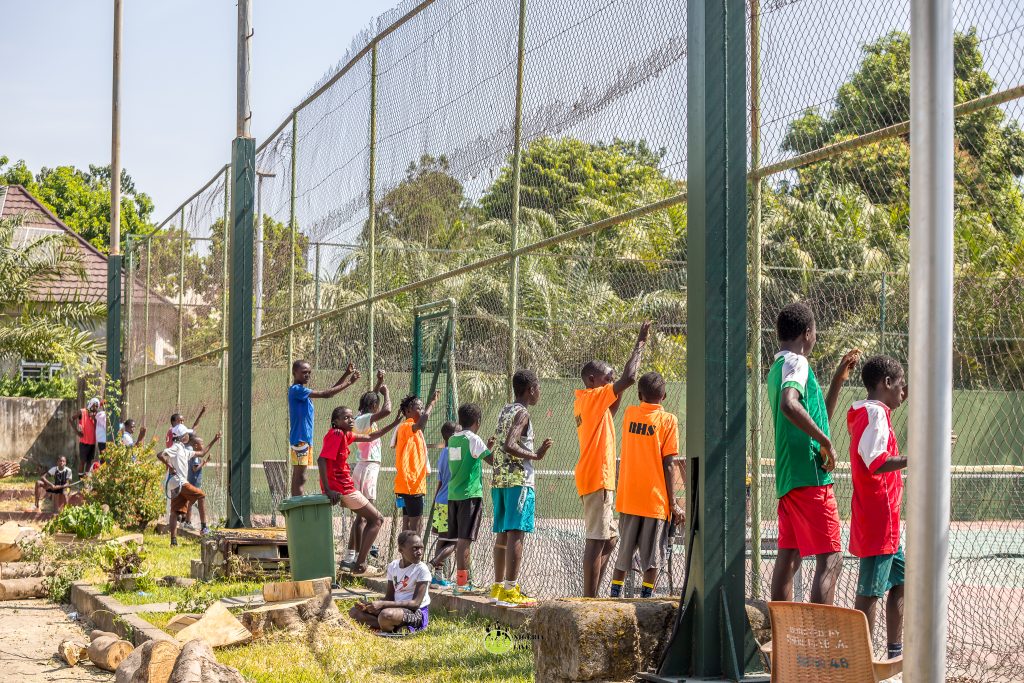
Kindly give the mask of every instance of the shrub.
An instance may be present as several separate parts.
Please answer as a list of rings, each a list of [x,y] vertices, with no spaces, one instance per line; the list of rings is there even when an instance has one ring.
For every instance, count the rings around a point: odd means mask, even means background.
[[[77,395],[77,388],[74,380],[61,376],[56,376],[50,379],[26,380],[17,376],[4,375],[0,377],[0,396],[15,397],[74,399]]]
[[[155,582],[148,575],[147,553],[143,544],[137,543],[119,543],[111,542],[97,549],[97,556],[100,566],[108,574],[112,589],[123,590],[130,584],[132,590],[150,590],[155,586]]]
[[[72,584],[82,578],[94,559],[94,550],[87,546],[63,544],[56,543],[52,538],[39,536],[20,544],[23,552],[22,559],[26,561],[37,562],[43,567],[44,578],[43,583],[48,598],[54,602],[67,602]]]
[[[136,445],[132,448],[127,448],[119,443],[110,443],[103,454],[104,463],[91,477],[91,488],[86,494],[87,500],[108,506],[119,526],[126,529],[143,529],[152,521],[158,518],[165,508],[165,500],[160,481],[166,468],[156,460],[152,443]]]
[[[72,533],[81,539],[94,538],[100,535],[112,531],[114,519],[110,512],[97,503],[87,505],[75,506],[68,505],[63,508],[58,515],[49,521],[43,529],[48,533]]]

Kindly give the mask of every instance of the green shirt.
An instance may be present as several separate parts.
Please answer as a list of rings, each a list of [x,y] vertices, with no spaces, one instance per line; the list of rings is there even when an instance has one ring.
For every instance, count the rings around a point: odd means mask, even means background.
[[[474,432],[466,430],[455,433],[448,441],[448,458],[451,475],[448,490],[448,501],[466,500],[472,498],[482,498],[482,468],[481,459],[489,453],[483,440]]]
[[[800,393],[800,402],[816,425],[826,436],[830,436],[829,426],[824,396],[806,357],[789,351],[782,351],[777,354],[767,377],[767,392],[772,412],[775,430],[775,472],[777,497],[781,498],[793,489],[800,487],[829,485],[833,483],[831,474],[823,470],[819,443],[796,426],[781,412],[780,403],[783,389],[793,387]]]

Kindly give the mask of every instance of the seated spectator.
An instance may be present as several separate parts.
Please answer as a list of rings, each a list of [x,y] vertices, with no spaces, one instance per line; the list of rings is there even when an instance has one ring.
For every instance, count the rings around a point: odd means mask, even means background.
[[[72,470],[67,467],[67,460],[65,456],[59,456],[56,466],[50,468],[35,484],[35,512],[40,512],[40,501],[44,495],[52,500],[55,513],[59,513],[68,502],[68,491],[72,482]]]

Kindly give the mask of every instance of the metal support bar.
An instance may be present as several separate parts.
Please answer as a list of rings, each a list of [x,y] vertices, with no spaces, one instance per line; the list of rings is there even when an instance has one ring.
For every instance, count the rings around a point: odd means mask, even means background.
[[[516,95],[513,140],[511,211],[510,222],[510,252],[514,254],[519,246],[521,170],[522,148],[522,128],[526,26],[526,0],[520,0],[518,32]],[[509,400],[513,399],[512,377],[517,367],[517,335],[519,299],[518,295],[520,260],[518,255],[513,255],[510,261],[508,309],[509,340],[508,355],[506,364],[507,376],[507,392]]]
[[[124,326],[122,332],[121,343],[124,350],[122,357],[122,364],[128,372],[122,372],[120,384],[122,409],[120,413],[121,418],[131,414],[130,396],[127,390],[127,383],[133,359],[132,346],[132,328],[134,301],[134,287],[135,249],[131,235],[126,235],[126,241],[125,255],[127,260],[126,273],[121,289],[124,306]],[[119,420],[109,420],[116,427]]]
[[[145,289],[144,318],[143,345],[143,398],[142,417],[144,421],[148,416],[148,384],[150,349],[149,344],[149,331],[151,283],[152,257],[152,234],[146,240],[146,266]],[[155,355],[155,343],[153,351]]]
[[[318,241],[314,246],[315,277],[314,284],[314,316],[320,313],[321,299],[321,245]],[[320,348],[321,324],[319,320],[314,323],[314,353],[313,368],[319,368],[320,358]]]
[[[951,0],[911,0],[910,143],[910,320],[909,373],[914,382],[914,400],[909,402],[908,425],[907,548],[905,677],[910,681],[946,681],[946,667],[951,467],[953,334],[954,154],[953,26]]]
[[[184,302],[185,280],[185,252],[186,248],[185,213],[185,208],[181,207],[179,225],[180,230],[179,249],[179,273],[178,286],[179,290],[178,303],[178,334],[176,348],[176,353],[179,363],[177,367],[176,393],[175,404],[176,409],[180,409],[181,399],[182,370],[183,366],[180,362],[184,359]]]
[[[223,234],[222,246],[221,343],[222,349],[220,361],[221,369],[221,427],[220,431],[222,435],[228,434],[228,355],[227,351],[229,284],[229,239],[231,231],[231,168],[230,164],[223,169],[224,181]],[[228,474],[229,468],[223,466],[227,459],[227,439],[222,439],[220,445],[220,457],[222,486],[226,492],[228,489]]]
[[[879,345],[881,353],[885,353],[886,349],[885,337],[886,333],[887,280],[886,274],[884,271],[881,276],[880,306],[879,319]]]
[[[761,359],[762,327],[762,263],[761,206],[762,180],[755,175],[760,162],[760,0],[750,0],[750,115],[751,163],[751,204],[749,250],[750,271],[749,275],[750,331],[749,339],[750,373],[750,423],[751,445],[750,456],[751,598],[760,599],[762,592],[761,570],[762,564],[761,530],[762,384]]]
[[[297,131],[297,112],[293,112],[292,120],[291,143],[289,226],[290,244],[289,273],[289,298],[288,321],[289,329],[287,339],[286,387],[291,381],[291,365],[294,359],[294,333],[291,327],[294,322],[296,271],[297,233],[296,205]]]
[[[376,146],[377,75],[378,61],[377,46],[374,42],[371,52],[370,106],[369,129],[368,210],[368,249],[369,273],[367,315],[367,379],[372,385],[375,380],[375,308],[374,297],[376,293],[376,211],[375,192]]]

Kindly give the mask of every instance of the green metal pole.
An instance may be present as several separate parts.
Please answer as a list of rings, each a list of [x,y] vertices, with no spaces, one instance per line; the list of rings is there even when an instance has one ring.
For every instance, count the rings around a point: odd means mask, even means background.
[[[121,343],[124,350],[122,362],[128,372],[122,372],[120,384],[122,388],[121,401],[122,405],[121,416],[130,415],[131,411],[130,396],[127,390],[126,380],[130,379],[133,356],[132,351],[132,312],[134,300],[133,293],[133,285],[135,258],[132,236],[128,234],[125,240],[125,253],[127,262],[126,275],[122,284],[122,299],[125,303],[123,334],[121,338]],[[112,419],[108,422],[116,428],[119,420]]]
[[[526,0],[520,0],[519,13],[517,60],[517,71],[512,168],[512,200],[510,223],[510,251],[515,252],[519,245],[520,202],[522,143],[522,122],[526,27]],[[509,343],[506,367],[507,373],[507,391],[509,400],[513,400],[512,378],[517,366],[518,288],[519,282],[520,256],[512,256],[510,264],[508,321],[509,327]]]
[[[321,283],[320,279],[321,255],[321,244],[318,242],[314,244],[315,279],[314,284],[314,316],[317,316],[320,312]],[[320,346],[321,324],[318,318],[314,323],[314,368],[318,368],[320,359]]]
[[[150,296],[151,288],[152,253],[151,248],[153,236],[149,235],[146,239],[146,266],[144,316],[144,337],[143,341],[144,357],[143,396],[142,419],[146,420],[148,416],[148,383],[149,361],[150,354],[149,341]],[[155,344],[153,350],[155,353]]]
[[[230,452],[228,528],[250,527],[252,386],[253,308],[253,272],[255,173],[255,139],[239,135],[233,142],[232,155],[233,184],[231,193],[232,225],[230,242],[229,309],[229,448]]]
[[[294,359],[294,334],[291,328],[294,321],[296,267],[297,235],[296,206],[296,178],[297,122],[298,110],[292,114],[291,154],[290,167],[290,216],[289,221],[290,243],[289,282],[288,339],[287,343],[286,386],[291,383],[291,365]],[[261,215],[258,220],[264,220]]]
[[[224,171],[224,180],[223,233],[222,248],[221,343],[223,350],[221,356],[221,434],[227,434],[228,418],[228,353],[226,349],[228,341],[228,293],[229,263],[228,259],[229,249],[229,237],[231,230],[231,207],[230,203],[231,191],[231,165],[226,165]],[[228,491],[228,468],[224,466],[227,461],[227,439],[222,439],[220,447],[221,480],[224,491]]]
[[[107,282],[106,365],[107,382],[112,386],[119,386],[121,377],[121,318],[122,284],[121,280],[122,258],[121,254],[110,254],[108,258],[107,271]],[[109,417],[111,424],[115,424],[121,411],[119,407],[115,401],[108,406]]]
[[[747,324],[746,61],[746,0],[691,0],[687,5],[687,215],[688,219],[686,437],[689,494],[687,575],[679,621],[659,671],[660,680],[709,679],[741,680],[756,656],[745,613],[746,441],[747,397]]]
[[[751,422],[750,491],[751,548],[751,598],[761,599],[762,586],[761,576],[762,566],[761,525],[762,391],[761,349],[762,335],[762,304],[761,203],[762,179],[755,174],[760,162],[760,0],[751,0],[750,43],[750,74],[751,90],[750,117],[751,139],[751,223],[749,247],[750,279],[749,297],[751,320],[750,347],[748,352],[750,357],[750,398],[752,406],[749,412]]]
[[[369,171],[368,194],[368,239],[369,285],[368,294],[371,299],[367,307],[367,349],[368,381],[374,383],[375,369],[375,304],[372,298],[376,293],[376,213],[375,190],[376,145],[377,72],[378,60],[377,44],[374,44],[371,51],[370,111],[369,126]]]
[[[182,369],[181,363],[184,359],[184,311],[185,271],[185,251],[186,247],[185,236],[185,210],[182,206],[180,213],[179,268],[179,274],[178,285],[179,289],[178,306],[178,321],[177,356],[178,364],[176,373],[177,377],[175,407],[180,410],[181,399]]]

